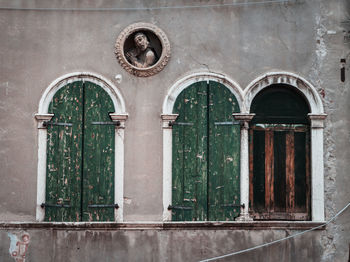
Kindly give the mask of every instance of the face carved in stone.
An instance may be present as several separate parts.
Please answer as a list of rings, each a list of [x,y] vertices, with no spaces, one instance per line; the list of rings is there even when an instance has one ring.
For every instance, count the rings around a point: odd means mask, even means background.
[[[151,47],[146,35],[141,32],[137,32],[139,33],[136,33],[133,40],[135,45],[133,49],[132,47],[125,55],[128,61],[133,65],[139,68],[146,68],[152,66],[156,61],[156,57],[154,52]]]
[[[137,33],[134,38],[135,45],[141,50],[143,51],[146,50],[149,44],[149,43],[146,36],[144,35],[146,34],[141,33]]]

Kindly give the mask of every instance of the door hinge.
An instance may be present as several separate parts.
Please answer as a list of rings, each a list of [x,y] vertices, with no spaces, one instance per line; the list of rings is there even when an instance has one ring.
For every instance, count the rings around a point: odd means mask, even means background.
[[[92,125],[111,125],[120,126],[121,122],[120,124],[120,121],[115,121],[117,122],[91,122]]]
[[[92,204],[87,206],[89,207],[87,208],[113,208],[118,209],[119,207],[119,205],[117,204],[109,204],[111,205],[105,204]]]
[[[39,206],[41,206],[41,208],[51,207],[58,208],[69,208],[72,206],[65,204],[53,204],[43,203]]]
[[[229,121],[227,122],[214,122],[214,125],[238,125],[241,123],[237,121]]]
[[[44,121],[43,124],[44,127],[46,127],[50,125],[53,126],[70,126],[74,125],[71,123],[55,122],[47,121]]]
[[[192,126],[195,124],[188,122],[174,122],[170,121],[169,124],[169,126],[179,125],[186,126]]]
[[[169,205],[168,208],[168,210],[176,209],[183,210],[192,210],[193,208],[194,207],[182,206],[177,206]]]

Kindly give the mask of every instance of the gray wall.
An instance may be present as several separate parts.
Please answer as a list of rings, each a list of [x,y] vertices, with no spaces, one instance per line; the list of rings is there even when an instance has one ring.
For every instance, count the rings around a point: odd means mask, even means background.
[[[162,221],[162,132],[160,118],[162,103],[169,88],[180,78],[194,71],[208,71],[224,74],[239,83],[243,88],[260,75],[270,71],[287,71],[296,73],[312,83],[321,95],[328,116],[325,131],[325,210],[327,219],[331,217],[350,200],[348,169],[349,171],[350,111],[350,72],[349,68],[350,58],[350,3],[346,0],[299,0],[284,4],[262,4],[217,8],[172,9],[137,11],[38,11],[0,10],[0,205],[0,221],[35,221],[37,162],[37,130],[34,115],[38,109],[39,101],[45,89],[58,77],[71,72],[84,71],[95,72],[113,81],[116,74],[122,74],[122,83],[115,83],[125,99],[129,118],[126,123],[125,142],[125,169],[124,196],[129,199],[124,206],[124,221]],[[149,22],[157,25],[168,35],[172,49],[172,58],[162,72],[149,78],[137,78],[127,73],[118,63],[114,55],[114,44],[117,36],[125,27],[134,22]],[[331,223],[323,232],[311,234],[305,244],[312,243],[314,261],[345,261],[348,253],[349,235],[349,211],[342,216],[348,218]],[[10,6],[15,7],[137,7],[178,5],[202,5],[218,3],[217,1],[103,1],[20,1],[0,0],[0,7]],[[183,238],[191,242],[191,232],[152,232],[156,243],[163,243],[162,237]],[[107,232],[103,238],[115,239],[124,236],[129,239],[148,239],[148,233]],[[340,58],[348,58],[345,83],[340,82]],[[8,252],[8,243],[3,231],[0,235],[0,255]],[[57,234],[56,239],[45,231],[34,231],[38,238],[57,240],[64,235]],[[230,234],[230,240],[240,236],[255,238],[248,230]],[[88,241],[88,232],[68,234],[71,240],[83,233],[83,241]],[[180,260],[173,251],[168,251],[174,261]],[[223,243],[226,232],[216,232]],[[203,239],[213,233],[209,230],[198,238]],[[239,247],[249,246],[254,243],[247,241]],[[275,236],[286,234],[282,232],[274,232]],[[275,258],[271,254],[271,261],[280,261]],[[132,247],[129,240],[128,251]],[[224,0],[219,3],[232,3]],[[297,261],[291,258],[284,261]],[[302,247],[304,242],[296,244]],[[277,248],[267,251],[275,252]]]
[[[31,237],[25,261],[101,261],[105,262],[120,261],[197,261],[218,256],[248,247],[253,246],[276,239],[285,237],[289,234],[283,230],[248,231],[240,230],[221,230],[217,231],[195,230],[134,230],[130,231],[118,230],[113,231],[89,230],[80,231],[52,230],[27,230]],[[318,231],[308,238],[299,237],[287,242],[282,242],[267,248],[262,248],[248,253],[222,259],[219,261],[235,261],[250,262],[273,261],[308,261],[317,262],[321,260],[322,246],[320,239],[322,233]],[[10,262],[14,261],[8,253],[10,244],[9,236],[4,232],[0,232],[0,242],[7,245],[0,245],[0,256],[3,255],[1,262]]]

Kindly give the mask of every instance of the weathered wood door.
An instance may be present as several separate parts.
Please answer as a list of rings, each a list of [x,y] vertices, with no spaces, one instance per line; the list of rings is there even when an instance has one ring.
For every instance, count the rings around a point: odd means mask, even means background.
[[[236,97],[223,85],[214,81],[207,82],[203,81],[191,85],[179,95],[175,103],[173,113],[180,114],[173,126],[172,206],[172,220],[177,221],[205,221],[232,220],[239,215],[240,191],[240,127],[238,123],[233,122],[232,113],[240,112]]]
[[[307,117],[309,110],[308,106],[303,97],[286,85],[273,85],[257,95],[252,102],[251,111],[257,114],[251,122],[250,133],[250,208],[252,216],[256,219],[287,220],[306,220],[310,219],[310,134],[309,125]]]
[[[54,117],[47,125],[48,132],[47,141],[47,169],[45,215],[45,221],[109,221],[114,219],[114,128],[109,117],[109,113],[114,111],[113,102],[104,90],[91,82],[76,81],[61,88],[54,96],[49,108],[49,113],[53,113]]]

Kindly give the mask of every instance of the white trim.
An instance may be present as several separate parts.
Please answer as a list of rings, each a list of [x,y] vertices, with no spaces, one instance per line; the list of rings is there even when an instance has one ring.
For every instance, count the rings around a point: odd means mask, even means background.
[[[254,98],[260,91],[273,84],[285,84],[299,91],[304,97],[308,103],[311,112],[309,116],[311,123],[311,197],[312,221],[324,221],[325,218],[324,213],[324,180],[323,145],[323,132],[324,122],[326,115],[324,112],[322,100],[314,87],[302,77],[290,72],[269,72],[257,78],[248,85],[244,92],[244,96],[245,108],[249,109]]]
[[[171,221],[172,211],[167,209],[172,203],[172,145],[172,126],[168,123],[175,121],[179,114],[161,114],[162,121],[163,135],[163,221]]]
[[[240,121],[241,125],[241,140],[240,147],[241,145],[240,152],[240,197],[241,211],[239,217],[235,221],[253,221],[249,214],[249,136],[248,132],[249,128],[249,122],[256,114],[239,113],[235,113],[231,115],[236,121]]]
[[[110,116],[113,122],[119,122],[119,126],[116,126],[115,131],[115,169],[114,176],[115,174],[114,191],[115,203],[119,204],[119,208],[115,210],[115,221],[119,222],[123,222],[124,192],[124,135],[125,123],[128,117],[128,114],[120,114],[110,113]]]
[[[269,86],[273,84],[285,84],[294,87],[302,93],[306,99],[309,105],[311,113],[316,114],[322,114],[324,113],[322,101],[319,95],[314,87],[306,80],[302,77],[290,72],[284,72],[270,72],[258,77],[250,83],[244,91],[244,96],[245,106],[249,111],[252,102],[254,98],[260,91]]]
[[[59,89],[68,84],[80,80],[84,80],[89,81],[98,85],[104,89],[112,99],[116,113],[125,114],[125,103],[123,98],[120,92],[114,84],[110,81],[104,77],[98,74],[89,72],[73,72],[75,73],[70,73],[62,76],[53,81],[46,89],[43,94],[40,100],[39,104],[38,113],[41,114],[47,114],[49,105],[54,95]]]
[[[46,156],[47,140],[47,130],[42,123],[45,121],[50,121],[55,114],[35,114],[35,117],[38,123],[38,164],[37,169],[38,167],[37,174],[37,194],[36,217],[36,221],[43,221],[45,216],[44,210],[40,205],[45,202],[45,196],[46,190],[45,192],[46,182],[46,160],[47,154]]]
[[[325,221],[324,208],[324,178],[323,153],[324,155],[323,146],[323,135],[324,121],[327,115],[325,114],[308,114],[311,124],[311,180],[311,199],[312,221]]]
[[[169,125],[169,122],[176,120],[177,115],[173,113],[173,109],[176,99],[181,92],[192,84],[201,81],[215,81],[223,84],[233,93],[239,105],[240,111],[244,110],[243,97],[243,92],[240,86],[236,82],[222,74],[219,74],[207,72],[197,72],[186,76],[177,81],[169,90],[163,102],[162,112],[163,144],[163,221],[171,221],[171,211],[168,210],[168,206],[172,204],[172,129]]]
[[[107,92],[114,104],[115,112],[111,115],[112,121],[120,121],[120,126],[115,128],[115,202],[120,206],[115,212],[115,221],[119,222],[123,222],[123,194],[124,172],[124,134],[125,122],[128,116],[125,110],[125,102],[120,92],[113,83],[102,76],[91,72],[75,72],[59,77],[48,86],[40,99],[38,113],[34,116],[38,122],[38,159],[37,182],[37,193],[36,216],[36,221],[43,221],[45,216],[45,210],[39,206],[45,202],[46,184],[46,151],[47,129],[42,125],[43,121],[47,121],[52,118],[53,114],[48,114],[49,105],[54,95],[59,89],[68,84],[77,81],[88,81],[96,84],[102,88]]]

